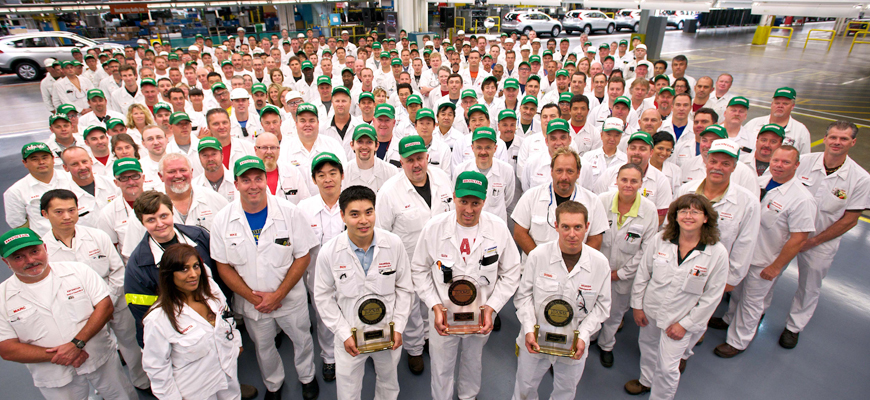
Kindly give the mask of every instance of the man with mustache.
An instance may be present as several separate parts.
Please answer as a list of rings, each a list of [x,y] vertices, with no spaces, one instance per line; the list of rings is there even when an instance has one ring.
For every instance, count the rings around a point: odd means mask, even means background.
[[[706,174],[706,165],[708,157],[708,152],[712,144],[715,140],[728,139],[728,135],[724,128],[720,125],[711,125],[702,128],[695,136],[699,138],[698,147],[699,155],[691,158],[682,164],[681,169],[681,180],[683,185],[691,182],[703,180]],[[757,175],[745,164],[738,162],[733,173],[730,177],[732,182],[741,186],[758,196],[759,190],[757,179]],[[705,114],[700,112],[695,115],[695,130],[698,131],[699,121]]]
[[[755,147],[755,151],[748,153],[742,153],[739,160],[754,170],[759,178],[759,184],[771,176],[769,168],[773,152],[780,147],[783,143],[785,132],[781,126],[774,124],[769,124],[761,128],[756,139]]]
[[[164,185],[164,191],[172,201],[174,218],[176,222],[186,225],[201,227],[210,232],[216,214],[229,203],[223,196],[213,191],[203,190],[193,190],[192,179],[192,168],[188,159],[183,154],[173,153],[165,155],[159,164],[159,176]]]
[[[93,170],[93,161],[89,154],[82,148],[75,146],[68,148],[61,153],[64,168],[70,175],[74,184],[70,185],[70,190],[76,195],[78,208],[77,213],[80,224],[89,227],[96,227],[99,211],[105,207],[110,202],[121,195],[120,189],[112,183],[112,179],[105,175],[94,175]],[[93,131],[103,130],[103,126],[92,126],[86,132],[86,138]]]
[[[193,187],[198,188],[202,187],[215,192],[222,196],[229,202],[233,201],[236,193],[231,173],[227,169],[223,167],[223,156],[222,147],[219,141],[212,137],[207,137],[200,140],[197,147],[199,161],[204,172],[194,178],[192,182]]]

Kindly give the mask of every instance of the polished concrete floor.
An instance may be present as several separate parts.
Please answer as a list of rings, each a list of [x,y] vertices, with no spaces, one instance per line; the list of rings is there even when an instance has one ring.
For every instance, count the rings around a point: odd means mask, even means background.
[[[870,347],[865,343],[870,326],[870,276],[865,271],[870,225],[863,219],[843,240],[825,284],[818,310],[793,351],[776,345],[798,280],[795,266],[787,269],[776,288],[773,302],[750,349],[732,360],[723,360],[712,354],[713,348],[724,340],[724,331],[709,331],[704,343],[697,348],[681,381],[677,399],[865,399],[870,389],[866,371],[870,363]],[[828,28],[831,24],[817,24],[797,30],[789,48],[774,38],[767,47],[751,46],[752,30],[740,29],[703,30],[695,35],[672,31],[667,33],[662,56],[667,59],[682,53],[689,58],[688,74],[696,78],[728,72],[735,76],[733,91],[752,99],[751,117],[766,115],[771,92],[779,86],[792,86],[798,91],[797,119],[809,126],[814,142],[822,138],[826,125],[835,119],[848,119],[866,128],[870,126],[870,46],[858,47],[848,56],[849,41],[838,38],[829,53],[821,42],[811,42],[805,51],[802,38],[810,28]],[[0,188],[4,189],[26,173],[18,156],[22,143],[47,138],[46,122],[49,113],[42,108],[38,84],[22,84],[14,77],[0,77],[0,96],[8,101],[0,110],[0,171]],[[615,367],[606,370],[599,364],[597,347],[592,347],[577,399],[630,399],[621,386],[639,375],[637,337],[637,328],[630,318],[618,338]],[[492,335],[484,350],[481,399],[507,399],[511,396],[516,369],[513,343],[520,328],[510,302],[502,313],[503,329]],[[24,366],[0,360],[0,399],[40,399]],[[425,399],[430,397],[428,361],[423,376],[411,376],[403,357],[399,369],[402,399]],[[292,344],[285,338],[281,351],[287,375],[284,399],[302,398],[292,362]],[[245,351],[240,358],[240,380],[264,390],[253,351]],[[870,167],[870,141],[861,137],[851,155],[865,168]],[[374,371],[370,364],[365,378],[363,399],[374,397]],[[324,383],[319,377],[322,399],[335,399],[335,383]],[[593,44],[629,37],[625,34],[592,36]],[[552,377],[545,375],[539,393],[546,399],[552,387]],[[0,280],[9,277],[10,270],[0,269]],[[252,344],[245,334],[245,348],[252,349]],[[578,44],[577,36],[572,36],[572,47]],[[9,228],[0,220],[2,231]],[[823,146],[817,145],[812,150],[821,151]]]

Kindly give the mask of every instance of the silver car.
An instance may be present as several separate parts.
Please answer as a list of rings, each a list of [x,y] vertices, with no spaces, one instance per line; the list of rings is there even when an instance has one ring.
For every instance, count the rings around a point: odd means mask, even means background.
[[[27,81],[40,80],[45,72],[44,59],[53,58],[60,61],[65,60],[73,60],[71,49],[76,48],[84,49],[89,48],[114,48],[123,49],[123,46],[115,43],[100,42],[80,36],[72,32],[58,31],[48,31],[11,35],[0,38],[0,72],[17,74],[20,79]]]
[[[609,34],[613,33],[616,29],[616,21],[602,12],[594,10],[572,10],[567,13],[562,21],[565,32],[569,34],[573,32],[582,32],[588,35],[596,31],[605,31]]]
[[[501,25],[502,31],[507,32],[521,32],[527,35],[532,30],[540,34],[549,34],[554,37],[558,36],[562,30],[562,24],[557,20],[544,13],[535,11],[523,12],[511,11],[505,15]]]
[[[628,29],[636,33],[638,30],[640,19],[640,10],[634,9],[623,9],[615,14],[616,27],[617,31],[624,29]]]

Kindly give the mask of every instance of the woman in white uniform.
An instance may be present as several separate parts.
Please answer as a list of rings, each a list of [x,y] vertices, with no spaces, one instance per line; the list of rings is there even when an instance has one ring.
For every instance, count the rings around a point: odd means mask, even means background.
[[[728,253],[720,242],[717,224],[718,214],[707,199],[697,194],[687,194],[680,197],[670,205],[667,216],[667,226],[646,247],[632,287],[631,304],[635,322],[639,326],[640,370],[640,378],[626,382],[625,389],[630,395],[651,392],[650,400],[673,399],[680,379],[679,362],[687,347],[691,345],[692,333],[703,330],[718,304],[724,291],[728,274]]]
[[[237,370],[237,359],[241,349],[242,342],[240,333],[236,330],[224,296],[218,288],[212,285],[196,249],[187,244],[176,244],[167,248],[160,261],[159,284],[159,298],[144,319],[144,338],[143,367],[151,381],[152,392],[160,399],[241,399]]]

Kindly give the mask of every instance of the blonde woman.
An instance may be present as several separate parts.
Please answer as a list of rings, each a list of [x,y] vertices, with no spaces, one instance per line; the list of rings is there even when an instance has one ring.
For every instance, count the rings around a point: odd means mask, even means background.
[[[268,88],[267,92],[268,98],[268,102],[276,107],[283,108],[284,104],[282,95],[285,88],[279,83],[272,83]],[[278,71],[281,76],[283,76],[278,69],[272,71]]]
[[[386,103],[388,97],[386,92],[383,88],[379,87],[377,87],[372,92],[374,97],[376,106],[380,104],[382,104]]]
[[[582,72],[586,74],[588,78],[590,74],[590,67],[591,61],[586,57],[584,57],[577,61],[577,70]]]
[[[144,128],[150,125],[154,125],[155,123],[152,117],[151,113],[145,105],[134,103],[129,108],[126,117],[127,134],[128,134],[136,140],[141,143],[141,133]]]

